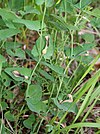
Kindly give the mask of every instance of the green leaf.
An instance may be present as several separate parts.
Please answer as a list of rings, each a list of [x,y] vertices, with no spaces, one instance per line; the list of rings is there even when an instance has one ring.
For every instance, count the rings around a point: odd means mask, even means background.
[[[54,0],[45,0],[46,2],[46,7],[52,7],[54,3]]]
[[[48,45],[50,46],[48,46],[46,54],[44,56],[45,59],[50,59],[51,57],[52,55],[53,57],[54,50],[54,46],[53,41],[51,37],[49,37],[49,41]]]
[[[32,114],[31,114],[28,119],[24,120],[23,124],[24,124],[25,127],[31,129],[32,127],[32,125],[35,121],[35,116]]]
[[[3,20],[7,27],[10,28],[15,29],[16,28],[12,22],[11,21],[4,18],[3,19]]]
[[[95,39],[93,34],[89,34],[87,33],[83,35],[82,34],[82,38],[87,42],[92,43]]]
[[[4,96],[5,99],[10,100],[14,99],[15,96],[14,95],[12,91],[8,91],[10,92],[6,91],[6,94]]]
[[[15,13],[11,11],[6,9],[1,9],[0,7],[0,16],[3,16],[1,17],[7,20],[11,21],[18,18],[19,17],[15,14],[13,14]]]
[[[0,102],[0,104],[2,108],[2,110],[7,110],[5,109],[9,106],[8,105],[5,101],[1,101],[3,102]]]
[[[2,68],[2,64],[7,61],[6,60],[0,53],[0,76],[1,74]]]
[[[27,104],[30,110],[39,114],[41,113],[39,112],[45,112],[46,110],[46,106],[42,101],[38,101],[37,103],[32,102],[32,100],[33,99],[29,98],[24,99],[27,101]]]
[[[26,59],[25,52],[26,51],[22,50],[21,46],[22,48],[22,44],[20,44],[16,42],[7,42],[4,44],[4,48],[5,48],[7,53],[11,56],[16,57],[14,56],[21,58],[22,59]]]
[[[26,59],[25,53],[26,52],[21,49],[23,48],[19,48],[15,50],[15,52],[14,56],[21,57],[19,58]]]
[[[31,122],[35,122],[36,120],[35,119],[35,115],[33,114],[31,114],[28,119],[32,120],[31,121]]]
[[[4,28],[3,27],[5,28],[6,26],[2,18],[0,16],[0,27]]]
[[[12,122],[15,121],[15,118],[13,114],[9,111],[7,111],[4,115],[6,119]]]
[[[20,34],[20,30],[16,29],[9,28],[9,29],[0,30],[0,40],[4,40],[10,37],[18,34],[19,32]]]
[[[35,57],[41,56],[43,48],[44,48],[45,44],[45,39],[42,37],[43,38],[39,37],[37,41],[36,42],[36,43],[33,47],[32,52],[31,50],[31,54]]]
[[[23,122],[23,123],[26,128],[31,129],[32,128],[32,124],[33,124],[30,119],[28,119]]]
[[[98,28],[100,28],[100,18],[92,18],[90,22],[92,25]]]
[[[28,79],[25,79],[24,75],[25,76],[30,77],[31,73],[31,69],[22,67],[23,68],[17,67],[13,67],[11,68],[6,68],[4,71],[15,80],[18,81],[23,81],[28,82]],[[18,76],[20,77],[16,77],[13,73],[13,71],[17,71],[24,77]]]
[[[22,50],[22,44],[20,44],[16,42],[6,42],[4,45],[4,49],[5,47],[6,51],[9,55],[14,57],[14,56],[18,57],[22,59],[26,59],[25,52],[26,51]]]
[[[3,83],[5,87],[9,87],[12,80],[5,72],[2,72],[1,74],[1,78]]]
[[[25,99],[30,110],[34,112],[39,113],[42,111],[45,111],[46,107],[44,103],[41,101],[42,93],[42,88],[38,85],[30,85],[26,92],[26,99]]]
[[[31,98],[32,99],[32,103],[35,104],[41,100],[42,94],[42,88],[38,85],[30,85],[26,92],[26,96],[27,98]]]
[[[53,82],[54,82],[54,77],[50,75],[45,71],[41,69],[39,69],[38,72],[47,79]]]
[[[89,5],[92,1],[93,0],[81,0],[76,4],[74,4],[74,6],[80,9],[82,9]]]
[[[64,26],[61,22],[49,21],[49,22],[53,27],[54,25],[56,29],[57,28],[59,30],[64,31],[68,31],[68,27]]]
[[[43,4],[45,0],[35,0],[35,3],[38,5],[42,5]]]
[[[8,3],[10,8],[12,9],[10,10],[18,11],[24,7],[24,0],[18,1],[20,0],[16,1],[18,0],[10,0]]]
[[[61,0],[61,2],[57,5],[57,9],[61,12],[59,13],[66,12],[72,14],[75,12],[74,7],[72,4],[71,0],[69,1],[70,0],[64,1],[66,0]]]
[[[28,29],[33,30],[39,31],[41,28],[41,21],[39,20],[32,21],[32,20],[19,19],[15,19],[14,21],[13,19],[13,22],[25,25]],[[47,26],[44,24],[43,27],[44,28]]]
[[[24,8],[24,12],[23,10],[20,10],[19,12],[22,16],[26,15],[30,13],[31,15],[31,13],[34,14],[40,15],[41,14],[39,10],[30,5],[26,5]]]
[[[79,46],[75,47],[74,51],[74,55],[77,55],[85,52],[91,49],[97,45],[93,43],[88,43],[86,44],[81,45],[83,46]]]
[[[96,8],[93,10],[91,10],[93,11],[88,13],[98,18],[100,18],[100,9]]]
[[[0,63],[2,63],[6,62],[6,61],[5,57],[0,54]]]
[[[47,64],[49,63],[44,63],[42,64],[47,66],[54,71],[59,74],[62,75],[64,74],[64,69],[61,67],[57,65]]]
[[[76,60],[83,64],[85,67],[85,65],[89,65],[91,62],[91,60],[92,62],[94,58],[92,56],[88,55],[89,56],[81,55],[77,57],[76,56]]]
[[[73,55],[76,56],[84,53],[89,50],[93,48],[96,44],[92,43],[86,43],[88,44],[83,44],[80,46],[76,46],[73,50]],[[65,53],[69,58],[71,55],[71,49],[69,47],[65,47]]]
[[[54,20],[48,21],[60,30],[68,31],[69,30],[75,30],[79,29],[75,26],[71,24],[69,24],[65,22],[63,17],[52,14],[50,15],[52,16]]]
[[[72,112],[76,114],[78,113],[78,108],[76,104],[72,102],[73,103],[67,102],[65,102],[61,104],[60,105],[56,98],[52,98],[52,99],[54,102],[54,103],[58,108],[63,110],[64,111]]]

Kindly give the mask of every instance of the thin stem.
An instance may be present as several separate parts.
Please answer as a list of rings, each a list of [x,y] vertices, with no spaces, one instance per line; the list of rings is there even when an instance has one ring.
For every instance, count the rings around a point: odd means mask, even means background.
[[[68,81],[66,85],[66,87],[67,87],[72,79],[75,75],[80,65],[81,64],[79,64],[76,69],[71,76]]]
[[[52,92],[51,90],[50,99],[52,97],[54,89],[55,89],[55,83],[53,83]]]
[[[42,24],[41,28],[40,41],[40,51],[42,47],[42,37],[43,33],[44,21],[45,16],[46,12],[46,1],[45,3],[44,12],[43,13]]]
[[[1,108],[2,117],[1,122],[0,133],[2,132],[3,124],[3,113],[2,106],[0,106]]]
[[[42,56],[41,56],[35,67],[32,72],[30,77],[29,80],[27,87],[28,90],[30,83],[31,85],[32,76],[34,75],[35,71],[40,63],[42,59]]]
[[[5,40],[4,40],[1,45],[0,48],[0,50],[3,46],[5,42]]]
[[[93,26],[93,27],[97,33],[97,34],[100,38],[100,33],[97,28]]]
[[[23,81],[22,81],[20,82],[17,84],[16,84],[13,86],[7,89],[8,92],[10,90],[23,83]],[[5,89],[3,92],[3,95],[6,91]],[[6,90],[6,87],[5,88]]]
[[[37,134],[38,134],[40,128],[42,123],[44,120],[44,118],[42,118],[40,122],[37,130]]]
[[[6,121],[9,127],[13,133],[14,134],[15,133],[12,126],[11,126],[10,122],[6,119]]]
[[[73,50],[74,40],[74,36],[73,38],[74,31],[72,31],[71,33],[70,31],[71,37],[71,58],[73,55]]]
[[[38,134],[40,128],[42,123],[45,119],[46,118],[42,118],[40,122],[37,130],[37,134]],[[49,111],[49,110],[45,113],[47,114]]]
[[[59,94],[59,93],[61,89],[64,77],[64,75],[65,75],[67,70],[69,66],[73,60],[74,59],[70,60],[70,61],[66,67],[63,75],[61,79],[60,83],[56,97],[57,99]]]

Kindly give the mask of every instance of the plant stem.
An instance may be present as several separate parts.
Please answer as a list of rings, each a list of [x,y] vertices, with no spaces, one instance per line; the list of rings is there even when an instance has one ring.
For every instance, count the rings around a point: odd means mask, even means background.
[[[46,3],[45,1],[45,5],[43,13],[42,23],[41,28],[40,41],[40,51],[42,47],[42,37],[43,33],[44,21],[45,16],[46,12]]]
[[[71,39],[71,58],[73,55],[73,51],[74,39],[73,37],[74,31],[70,31]]]
[[[68,64],[65,69],[64,73],[61,79],[60,83],[56,97],[57,99],[59,94],[59,93],[61,89],[61,87],[63,82],[64,76],[65,75],[67,70],[69,66],[73,60],[74,59],[70,60]]]
[[[30,77],[29,80],[27,87],[28,90],[30,83],[31,85],[32,76],[34,75],[35,71],[40,63],[42,59],[42,56],[41,56],[35,67],[32,72]]]

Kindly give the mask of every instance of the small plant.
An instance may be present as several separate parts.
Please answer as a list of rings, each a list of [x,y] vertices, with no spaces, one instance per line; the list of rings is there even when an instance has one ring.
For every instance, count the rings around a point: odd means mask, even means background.
[[[100,32],[100,10],[98,7],[97,3],[100,3],[98,0],[94,2],[91,0],[43,0],[32,0],[28,1],[20,0],[22,1],[11,0],[7,1],[0,0],[0,133],[2,134],[6,133],[21,134],[27,133],[34,134],[49,134],[85,133],[89,133],[89,130],[94,133],[99,133],[100,123],[98,105],[99,105],[100,89],[100,84],[99,80],[100,74],[100,68],[99,70],[100,62],[99,42]]]

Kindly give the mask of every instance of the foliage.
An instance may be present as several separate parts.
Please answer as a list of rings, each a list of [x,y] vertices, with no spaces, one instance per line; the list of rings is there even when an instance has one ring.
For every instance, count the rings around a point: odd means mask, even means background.
[[[90,50],[94,49],[99,47],[97,40],[100,36],[100,10],[97,5],[98,1],[93,2],[92,0],[45,0],[32,0],[28,1],[20,0],[22,1],[12,0],[0,0],[0,113],[1,120],[0,118],[1,131],[0,129],[1,134],[8,133],[6,134],[15,133],[28,133],[32,134],[39,133],[52,133],[50,134],[70,133],[85,132],[85,128],[92,127],[94,132],[99,132],[100,124],[99,118],[97,115],[94,120],[89,122],[88,120],[92,115],[92,111],[94,106],[98,106],[98,102],[100,95],[100,84],[99,80],[100,74],[100,70],[95,68],[96,63],[100,58],[99,52],[95,55],[90,54]]]

